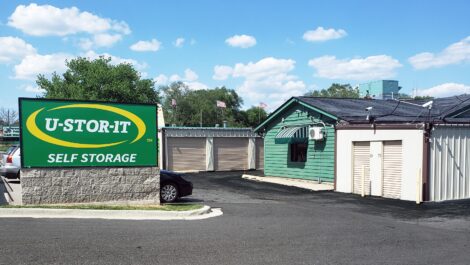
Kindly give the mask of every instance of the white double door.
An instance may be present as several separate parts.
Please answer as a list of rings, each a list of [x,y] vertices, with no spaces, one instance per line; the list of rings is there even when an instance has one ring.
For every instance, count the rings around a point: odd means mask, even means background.
[[[402,141],[372,141],[370,142],[356,142],[354,146],[354,162],[353,185],[353,193],[366,195],[381,196],[389,198],[400,198],[401,190],[402,166]]]
[[[383,144],[380,140],[380,142],[370,142],[370,195],[377,196],[382,196],[382,183],[383,179],[382,175],[383,169]]]

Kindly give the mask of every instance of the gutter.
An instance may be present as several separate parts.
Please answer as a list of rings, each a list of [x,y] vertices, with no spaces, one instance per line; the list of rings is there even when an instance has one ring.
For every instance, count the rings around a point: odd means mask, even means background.
[[[389,130],[416,129],[421,129],[425,128],[423,123],[411,124],[377,124],[373,123],[375,124],[340,124],[336,126],[336,130],[366,130],[375,129],[373,130],[379,129]]]

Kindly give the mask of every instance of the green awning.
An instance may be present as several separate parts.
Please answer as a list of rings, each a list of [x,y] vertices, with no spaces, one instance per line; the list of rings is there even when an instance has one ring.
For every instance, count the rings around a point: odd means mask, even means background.
[[[289,127],[283,128],[279,131],[275,137],[276,140],[282,140],[290,142],[304,142],[308,140],[308,126],[296,126],[294,127]]]

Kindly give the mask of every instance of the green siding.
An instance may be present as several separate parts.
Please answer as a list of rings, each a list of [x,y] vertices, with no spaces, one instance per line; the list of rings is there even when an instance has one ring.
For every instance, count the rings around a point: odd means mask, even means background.
[[[264,168],[266,176],[274,176],[315,180],[321,179],[321,181],[330,182],[334,182],[334,142],[335,132],[333,126],[334,120],[298,104],[294,104],[279,114],[277,118],[272,120],[267,128],[265,136],[265,163]],[[275,137],[283,126],[307,124],[312,124],[311,117],[317,120],[321,120],[327,124],[326,131],[326,138],[322,141],[308,141],[307,159],[306,163],[290,162],[289,143],[281,143],[275,141]],[[299,110],[302,112],[295,112]]]

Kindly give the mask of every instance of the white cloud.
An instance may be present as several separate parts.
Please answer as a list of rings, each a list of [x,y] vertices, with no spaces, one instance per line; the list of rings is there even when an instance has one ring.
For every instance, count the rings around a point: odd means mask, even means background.
[[[36,54],[26,56],[20,63],[14,66],[14,70],[15,74],[13,78],[18,79],[32,80],[36,78],[38,74],[48,75],[54,72],[61,74],[67,69],[65,61],[73,59],[78,56],[65,53],[55,53],[53,54],[48,54],[44,55]],[[141,72],[141,76],[146,76],[146,73],[141,71],[148,67],[146,63],[140,63],[133,59],[129,59],[116,56],[106,53],[99,54],[91,50],[80,55],[80,56],[93,60],[102,56],[111,58],[111,64],[115,65],[123,63],[127,63],[133,65],[135,69]]]
[[[131,32],[129,26],[123,21],[118,21],[107,18],[103,18],[89,12],[81,12],[77,7],[63,8],[59,8],[49,5],[38,5],[34,3],[27,5],[18,5],[15,10],[9,18],[8,25],[20,30],[25,34],[37,36],[63,36],[80,33],[86,33],[93,34],[102,33],[108,31],[113,31],[124,34],[128,34]]]
[[[99,58],[100,56],[109,57],[111,58],[111,64],[115,65],[119,64],[124,63],[130,64],[134,66],[136,70],[142,71],[142,70],[146,69],[148,65],[145,63],[140,63],[134,59],[124,58],[112,55],[108,53],[97,53],[93,51],[89,51],[81,55],[92,60]]]
[[[232,67],[228,66],[219,65],[214,68],[214,79],[225,80],[230,76],[233,78],[244,78],[243,82],[236,90],[245,100],[245,106],[257,105],[261,102],[270,102],[268,108],[271,110],[277,107],[290,97],[302,95],[306,92],[306,84],[296,76],[289,74],[295,67],[295,61],[290,59],[279,59],[271,57],[267,57],[255,62],[250,62],[246,64],[238,63]]]
[[[114,45],[118,41],[122,40],[122,35],[120,34],[113,34],[101,33],[93,36],[93,39],[85,38],[80,40],[79,45],[82,49],[87,50],[93,48],[110,47]]]
[[[66,69],[65,61],[69,59],[73,58],[73,56],[69,54],[61,53],[57,53],[53,54],[41,55],[39,54],[29,55],[24,58],[19,64],[14,66],[15,79],[21,79],[32,80],[36,78],[38,74],[42,74],[47,75],[53,72],[61,73],[65,71]]]
[[[214,72],[213,79],[218,80],[225,80],[232,74],[233,70],[233,68],[229,66],[221,65],[216,65],[214,68]]]
[[[39,86],[28,84],[30,85],[24,85],[20,87],[20,89],[30,93],[40,94],[45,92],[45,90],[40,88],[41,87],[37,87]]]
[[[176,39],[174,43],[174,46],[179,48],[183,47],[183,45],[185,41],[185,39],[181,37],[180,37]]]
[[[252,47],[253,46],[257,44],[256,40],[253,36],[245,35],[235,35],[225,40],[225,42],[229,45],[233,47],[246,48]]]
[[[441,67],[452,64],[464,63],[465,62],[470,62],[470,35],[468,37],[458,42],[452,44],[439,53],[435,54],[435,53],[426,52],[417,54],[413,56],[408,59],[410,63],[414,68],[419,70],[436,67]]]
[[[470,94],[470,86],[468,85],[461,84],[457,83],[443,83],[445,84],[438,85],[430,88],[424,89],[418,89],[417,92],[417,96],[421,96],[446,97],[455,95],[466,94]]]
[[[198,81],[199,77],[196,72],[188,68],[184,70],[184,77],[179,76],[178,74],[174,74],[169,77],[163,74],[161,74],[154,78],[154,82],[158,85],[165,85],[169,83],[167,82],[175,82],[180,81],[184,83],[189,89],[194,90],[208,89],[209,87],[205,84]]]
[[[25,56],[35,54],[36,50],[32,45],[19,38],[15,37],[8,36],[6,37],[0,37],[0,63],[9,63],[23,59]]]
[[[360,80],[383,79],[395,76],[395,70],[402,66],[399,61],[387,55],[379,55],[375,56],[370,56],[365,58],[345,59],[338,59],[334,56],[324,56],[317,58],[311,59],[308,64],[316,70],[316,76],[319,77],[331,79],[354,80]]]
[[[174,74],[170,76],[169,81],[172,82],[181,81],[182,79],[179,75],[175,74]]]
[[[329,40],[338,39],[347,36],[347,32],[345,30],[341,29],[337,29],[329,28],[331,29],[326,29],[322,27],[317,27],[317,29],[313,30],[306,31],[303,36],[303,39],[309,42],[321,42]]]
[[[161,42],[156,39],[152,39],[151,41],[139,41],[130,46],[130,48],[131,50],[139,52],[154,51],[154,52],[159,50],[161,46]]]
[[[162,74],[159,75],[153,79],[153,80],[157,86],[164,85],[166,85],[168,82],[168,77],[166,75]]]
[[[115,43],[121,40],[122,39],[122,35],[118,34],[98,34],[94,35],[94,40],[96,47],[110,47]]]
[[[188,68],[189,69],[185,69],[185,78],[183,78],[187,81],[194,81],[198,80],[199,76],[192,70]]]
[[[83,38],[79,41],[78,45],[81,49],[85,50],[89,50],[93,47],[94,43],[91,39],[87,38]]]
[[[200,82],[196,82],[198,81],[194,82],[183,82],[187,85],[189,89],[194,90],[198,90],[206,89],[210,88],[206,85]]]

